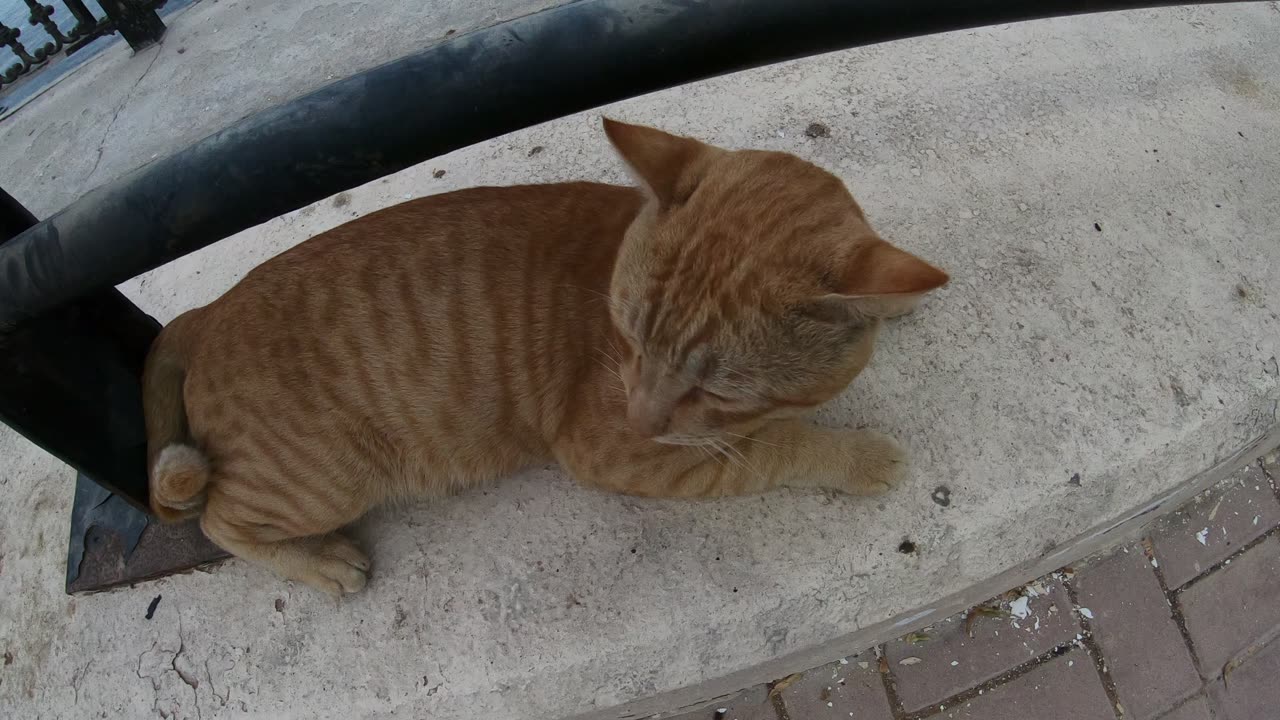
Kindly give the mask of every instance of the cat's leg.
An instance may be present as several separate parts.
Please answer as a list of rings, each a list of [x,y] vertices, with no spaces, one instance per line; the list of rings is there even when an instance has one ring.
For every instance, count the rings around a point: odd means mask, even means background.
[[[784,486],[826,488],[857,495],[877,495],[888,491],[899,482],[907,469],[906,453],[892,438],[870,430],[838,430],[819,428],[797,421],[780,421],[764,426],[750,436],[720,443],[722,448],[667,446],[630,455],[608,451],[559,453],[571,472],[583,482],[630,494],[658,497],[707,497],[753,494]]]
[[[234,555],[271,569],[285,578],[298,581],[335,596],[356,592],[364,588],[370,566],[367,556],[349,539],[336,531],[356,517],[333,518],[319,523],[284,517],[270,517],[260,510],[247,509],[238,498],[217,492],[219,486],[216,482],[201,520],[202,530],[215,544]]]

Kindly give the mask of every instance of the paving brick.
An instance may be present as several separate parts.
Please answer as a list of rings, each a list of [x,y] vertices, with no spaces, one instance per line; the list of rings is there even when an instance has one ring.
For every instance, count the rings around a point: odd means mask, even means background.
[[[1225,683],[1220,679],[1210,690],[1218,713],[1218,720],[1273,720],[1280,717],[1280,671],[1280,642],[1274,642],[1257,654],[1249,658],[1227,676]]]
[[[1039,584],[1046,592],[1028,602],[1029,615],[1025,619],[978,617],[973,624],[974,638],[967,636],[964,613],[940,622],[923,632],[929,639],[913,643],[901,638],[886,645],[885,654],[897,682],[898,694],[907,712],[915,712],[996,677],[1064,643],[1074,640],[1080,631],[1065,590],[1059,582],[1051,580]]]
[[[933,719],[950,718],[957,720],[1026,720],[1030,718],[1043,718],[1055,720],[1112,720],[1115,716],[1092,662],[1084,650],[1078,649],[1039,666],[1030,672],[955,707],[948,707],[929,717]]]
[[[1197,697],[1160,718],[1160,720],[1214,720],[1210,711],[1208,701],[1203,697]]]
[[[836,663],[811,670],[783,690],[782,697],[789,716],[794,720],[892,720],[893,716],[878,667],[878,661],[873,652],[869,651],[858,656],[847,658],[847,664]]]
[[[1257,465],[1251,465],[1231,479],[1222,483],[1162,520],[1151,533],[1156,558],[1170,588],[1178,588],[1280,523],[1280,504],[1269,480]]]
[[[1189,651],[1173,617],[1172,609],[1145,554],[1135,545],[1127,553],[1121,550],[1079,571],[1075,581],[1082,614],[1086,609],[1093,616],[1090,623],[1116,686],[1117,696],[1129,715],[1137,720],[1154,718],[1197,691],[1201,683]]]
[[[1179,594],[1179,599],[1186,625],[1199,659],[1201,674],[1207,678],[1219,675],[1224,664],[1236,654],[1280,626],[1280,535],[1273,535],[1217,571],[1192,584]]]
[[[704,709],[675,716],[663,720],[779,720],[779,717],[768,695],[768,688],[764,684],[744,691],[735,697]]]

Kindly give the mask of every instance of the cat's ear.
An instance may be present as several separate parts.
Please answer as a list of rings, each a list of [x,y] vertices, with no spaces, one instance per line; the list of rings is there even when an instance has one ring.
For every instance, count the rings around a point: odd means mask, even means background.
[[[810,309],[816,314],[829,319],[867,317],[887,318],[907,314],[913,310],[925,293],[943,286],[949,279],[948,274],[923,260],[882,240],[876,239],[863,244],[844,261],[841,267],[828,274],[831,294],[818,298]]]
[[[605,133],[620,155],[632,169],[639,180],[647,186],[662,205],[669,205],[679,201],[682,195],[690,191],[693,183],[688,174],[691,164],[710,147],[694,139],[674,135],[652,128],[619,122],[606,117],[603,121]]]

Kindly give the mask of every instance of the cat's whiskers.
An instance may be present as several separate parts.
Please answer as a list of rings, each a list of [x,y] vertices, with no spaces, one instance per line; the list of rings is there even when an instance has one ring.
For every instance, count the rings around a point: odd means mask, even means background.
[[[696,445],[695,447],[706,456],[723,466],[724,462],[708,445]]]
[[[622,364],[619,359],[625,354],[616,345],[611,337],[606,337],[606,341],[610,347],[617,356],[616,358],[612,358],[620,365]]]
[[[754,469],[745,460],[744,456],[726,443],[720,440],[716,440],[712,445],[719,453],[736,467],[747,471],[758,476]]]
[[[598,347],[594,350],[599,353],[614,363],[614,366],[620,368],[621,364],[620,358],[610,353],[600,347]]]
[[[739,467],[749,472],[758,478],[763,479],[762,475],[757,468],[752,465],[744,453],[730,442],[718,437],[714,439],[715,446],[724,456],[732,461]]]
[[[615,367],[610,365],[600,358],[593,358],[593,360],[608,372],[619,380],[622,380],[620,373]]]
[[[621,308],[631,311],[636,311],[635,305],[629,302],[600,291],[580,285],[566,283],[561,286],[580,290],[594,295],[614,309]]]
[[[721,433],[724,435],[756,443],[770,447],[781,449],[783,446],[773,443],[761,440],[757,438],[722,430]]]
[[[684,434],[668,434],[653,438],[655,442],[668,445],[690,446],[709,445],[707,437],[686,435]]]
[[[593,360],[616,379],[616,383],[610,380],[610,386],[625,396],[627,392],[625,382],[616,366],[612,367],[602,359],[598,357],[593,357]],[[601,351],[607,358],[609,356]]]
[[[686,446],[697,448],[723,465],[726,460],[733,465],[761,479],[764,478],[757,468],[751,464],[744,453],[730,442],[717,435],[703,435],[670,434],[654,438],[657,443],[669,445]]]

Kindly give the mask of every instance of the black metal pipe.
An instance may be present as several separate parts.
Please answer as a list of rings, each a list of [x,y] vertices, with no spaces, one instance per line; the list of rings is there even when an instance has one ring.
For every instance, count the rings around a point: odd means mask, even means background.
[[[146,445],[140,381],[145,355],[161,326],[115,289],[110,287],[87,293],[36,318],[23,319],[0,333],[0,421],[143,511],[149,506],[145,467]],[[0,249],[10,237],[36,224],[35,216],[0,188]]]
[[[904,37],[989,24],[1071,14],[1176,4],[1157,0],[973,0],[963,3],[935,0],[581,0],[444,41],[421,52],[334,83],[308,95],[251,116],[183,150],[102,186],[0,248],[0,328],[98,289],[109,287],[244,229],[323,198],[466,145],[601,104],[721,74],[803,56]]]

